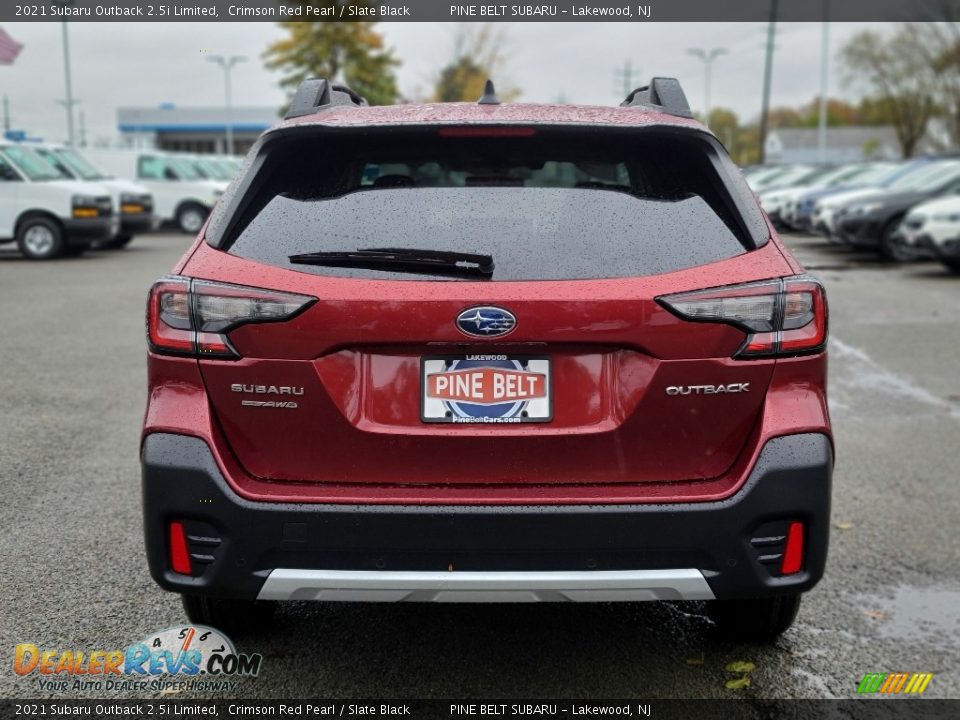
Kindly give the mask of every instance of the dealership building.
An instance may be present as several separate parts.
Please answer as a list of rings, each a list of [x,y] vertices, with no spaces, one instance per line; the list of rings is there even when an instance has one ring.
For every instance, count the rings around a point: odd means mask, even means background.
[[[151,108],[139,107],[119,108],[117,112],[118,129],[123,139],[123,144],[129,147],[200,153],[226,154],[226,132],[228,118],[226,108],[180,108],[170,103]],[[280,120],[277,107],[234,107],[230,112],[229,119],[233,133],[235,154],[245,154],[259,135]]]

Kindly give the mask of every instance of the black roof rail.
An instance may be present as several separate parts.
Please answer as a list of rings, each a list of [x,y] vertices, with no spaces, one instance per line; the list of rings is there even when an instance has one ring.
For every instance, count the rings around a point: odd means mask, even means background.
[[[678,80],[674,78],[654,77],[648,86],[641,87],[632,91],[620,105],[622,107],[647,107],[680,117],[692,118],[693,114],[683,90]]]
[[[319,78],[310,78],[301,82],[296,91],[284,118],[289,119],[309,115],[330,107],[348,105],[359,106],[368,106],[368,101],[346,85],[334,84],[325,79]]]

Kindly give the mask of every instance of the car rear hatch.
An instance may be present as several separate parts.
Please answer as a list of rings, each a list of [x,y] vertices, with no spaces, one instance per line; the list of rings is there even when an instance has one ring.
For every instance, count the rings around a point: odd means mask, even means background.
[[[200,364],[212,409],[233,454],[248,474],[263,480],[317,487],[330,485],[512,487],[634,484],[655,495],[668,485],[722,477],[738,459],[761,415],[773,360],[732,360],[748,334],[733,325],[683,320],[658,301],[663,295],[787,275],[791,269],[773,243],[754,248],[735,202],[718,179],[717,158],[703,140],[629,147],[595,142],[589,153],[554,138],[530,145],[528,137],[478,138],[474,135],[413,143],[367,141],[345,160],[322,144],[298,149],[315,164],[285,164],[280,186],[266,185],[251,197],[245,219],[217,249],[202,243],[184,273],[199,278],[295,294],[288,320],[244,323],[224,334],[229,358],[201,357]],[[217,286],[198,284],[195,293],[217,295]],[[317,167],[337,168],[316,180]]]

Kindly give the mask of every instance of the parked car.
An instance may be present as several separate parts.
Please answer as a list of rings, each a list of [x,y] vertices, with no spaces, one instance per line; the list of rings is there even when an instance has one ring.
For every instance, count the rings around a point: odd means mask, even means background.
[[[837,168],[830,166],[811,166],[801,173],[792,173],[786,181],[782,178],[758,192],[761,206],[775,226],[782,227],[781,214],[783,200],[797,187],[805,187],[809,184],[836,172]]]
[[[229,182],[237,172],[229,169],[221,163],[217,156],[209,155],[199,155],[193,154],[178,156],[191,164],[198,174],[205,179],[224,182]]]
[[[120,216],[120,225],[119,234],[112,238],[98,243],[98,247],[117,248],[125,247],[136,235],[153,230],[159,222],[153,212],[153,197],[145,186],[124,179],[109,177],[94,166],[79,152],[73,148],[51,144],[31,146],[66,178],[94,182],[110,190],[114,207],[118,209]]]
[[[853,177],[864,172],[867,168],[862,164],[848,165],[822,166],[795,183],[765,191],[760,193],[761,205],[775,224],[782,228],[793,228],[793,209],[798,198],[812,190],[826,188],[841,184]]]
[[[955,273],[960,273],[960,197],[952,196],[933,200],[914,206],[906,216],[898,231],[898,235],[905,248],[905,252],[923,256],[931,255],[942,262],[948,269]]]
[[[116,177],[135,178],[138,183],[147,187],[154,198],[154,212],[162,223],[175,223],[182,232],[194,234],[200,230],[214,204],[226,188],[227,182],[203,178],[188,160],[175,154],[153,151],[91,149],[85,154],[94,164]]]
[[[810,229],[813,210],[817,200],[834,193],[874,185],[888,178],[891,174],[900,170],[900,165],[892,162],[879,162],[875,163],[860,163],[851,166],[847,166],[834,177],[796,190],[784,203],[782,214],[782,222],[790,229],[797,231],[806,231]]]
[[[747,179],[749,185],[753,191],[758,193],[764,190],[789,184],[797,179],[802,177],[813,170],[815,166],[807,165],[778,165],[776,166],[766,166],[758,169],[750,174]]]
[[[284,123],[266,132],[192,247],[148,295],[149,388],[141,451],[146,550],[152,576],[162,587],[181,594],[190,619],[219,627],[251,627],[278,601],[571,601],[706,600],[719,629],[737,637],[770,640],[792,624],[802,597],[822,576],[827,551],[833,447],[826,395],[827,306],[824,291],[771,232],[758,203],[719,141],[693,117],[678,81],[658,77],[614,108],[500,103],[490,83],[479,103],[368,107],[352,90],[314,78],[299,85]]]
[[[98,184],[83,181],[65,180],[57,169],[31,148],[22,144],[3,142],[0,146],[0,243],[15,242],[23,255],[30,260],[44,260],[66,255],[79,254],[94,242],[111,238],[119,231],[120,218],[114,211],[110,190]]]
[[[939,171],[921,181],[917,181],[923,171],[916,174],[914,182],[899,192],[891,191],[871,197],[863,198],[847,206],[838,227],[840,239],[846,244],[855,248],[877,250],[883,259],[895,261],[911,260],[911,255],[897,239],[896,232],[902,220],[910,208],[926,200],[947,195],[960,194],[960,160],[949,160],[934,165],[930,169]]]
[[[935,160],[933,161],[915,161],[906,165],[903,172],[898,173],[874,187],[867,187],[836,193],[818,201],[814,208],[813,219],[814,229],[833,242],[840,243],[839,224],[848,211],[867,199],[881,197],[888,193],[908,192],[915,186],[935,181],[950,168],[944,164],[953,161]]]

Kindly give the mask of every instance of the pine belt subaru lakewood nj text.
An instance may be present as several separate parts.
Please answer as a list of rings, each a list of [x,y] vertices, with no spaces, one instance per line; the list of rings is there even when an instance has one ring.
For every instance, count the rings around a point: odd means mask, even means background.
[[[801,597],[824,573],[833,453],[826,397],[827,306],[823,289],[785,250],[721,143],[695,119],[677,81],[657,77],[615,108],[500,103],[490,82],[480,102],[372,107],[347,87],[310,79],[300,85],[284,122],[261,137],[184,258],[152,287],[148,303],[149,390],[142,444],[143,495],[147,552],[152,575],[163,588],[181,593],[190,619],[224,628],[250,625],[280,600],[403,601],[595,601],[706,600],[719,630],[752,639],[771,639],[791,626]]]

